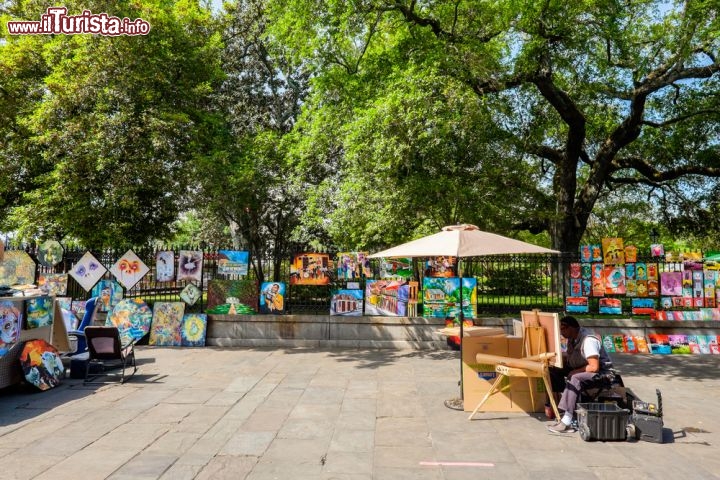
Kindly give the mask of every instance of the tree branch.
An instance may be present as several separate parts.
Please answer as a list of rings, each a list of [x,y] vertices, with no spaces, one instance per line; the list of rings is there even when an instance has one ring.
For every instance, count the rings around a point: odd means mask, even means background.
[[[714,109],[708,109],[704,110],[701,110],[676,117],[662,122],[642,121],[641,124],[651,127],[657,128],[661,128],[669,126],[686,120],[694,117],[703,115],[720,114],[720,110]]]
[[[659,170],[645,159],[635,156],[631,157],[617,158],[613,163],[613,168],[617,170],[629,168],[635,170],[647,180],[656,183],[671,181],[686,175],[700,175],[710,177],[720,177],[720,167],[708,167],[696,165],[685,165],[666,170]],[[639,183],[643,179],[638,179],[635,183]]]

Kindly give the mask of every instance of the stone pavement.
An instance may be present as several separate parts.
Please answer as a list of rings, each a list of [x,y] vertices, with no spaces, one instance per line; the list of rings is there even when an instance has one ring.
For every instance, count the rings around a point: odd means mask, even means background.
[[[442,402],[458,395],[459,363],[457,351],[424,351],[215,348],[183,349],[140,347],[138,353],[139,373],[126,385],[83,386],[81,381],[69,379],[52,391],[37,393],[19,389],[0,391],[0,479],[127,479],[472,479],[493,478],[532,479],[603,479],[720,478],[720,417],[717,406],[720,395],[720,356],[684,356],[614,355],[627,385],[646,401],[655,401],[655,387],[662,390],[667,443],[627,442],[583,442],[576,433],[566,436],[549,435],[542,415],[483,413],[470,422],[467,413],[447,409]]]

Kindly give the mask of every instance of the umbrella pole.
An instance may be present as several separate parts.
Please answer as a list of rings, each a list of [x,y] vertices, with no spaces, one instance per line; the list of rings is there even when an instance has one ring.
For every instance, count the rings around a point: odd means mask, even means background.
[[[459,313],[460,327],[460,377],[459,385],[460,389],[460,399],[464,401],[463,382],[463,363],[463,357],[462,355],[463,351],[464,323],[463,300],[463,290],[462,283],[463,279],[462,275],[461,260],[458,256],[458,269],[460,292],[459,297],[460,309]]]

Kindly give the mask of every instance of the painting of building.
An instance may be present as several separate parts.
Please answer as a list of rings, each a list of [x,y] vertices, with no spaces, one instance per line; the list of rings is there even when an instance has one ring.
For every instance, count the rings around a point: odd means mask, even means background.
[[[330,305],[330,315],[355,316],[361,316],[363,308],[363,291],[359,289],[342,289],[334,292],[331,298]]]

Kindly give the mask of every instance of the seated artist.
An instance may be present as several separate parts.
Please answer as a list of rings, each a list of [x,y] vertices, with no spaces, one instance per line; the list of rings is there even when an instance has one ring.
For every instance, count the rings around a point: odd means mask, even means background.
[[[567,339],[567,352],[563,354],[563,369],[551,367],[550,372],[553,392],[563,392],[557,408],[564,413],[561,419],[554,424],[548,426],[548,430],[553,433],[566,433],[574,431],[571,426],[577,402],[584,385],[593,379],[597,373],[604,373],[612,368],[612,361],[603,346],[600,338],[585,328],[581,328],[577,320],[570,316],[565,316],[560,321],[560,334]]]

